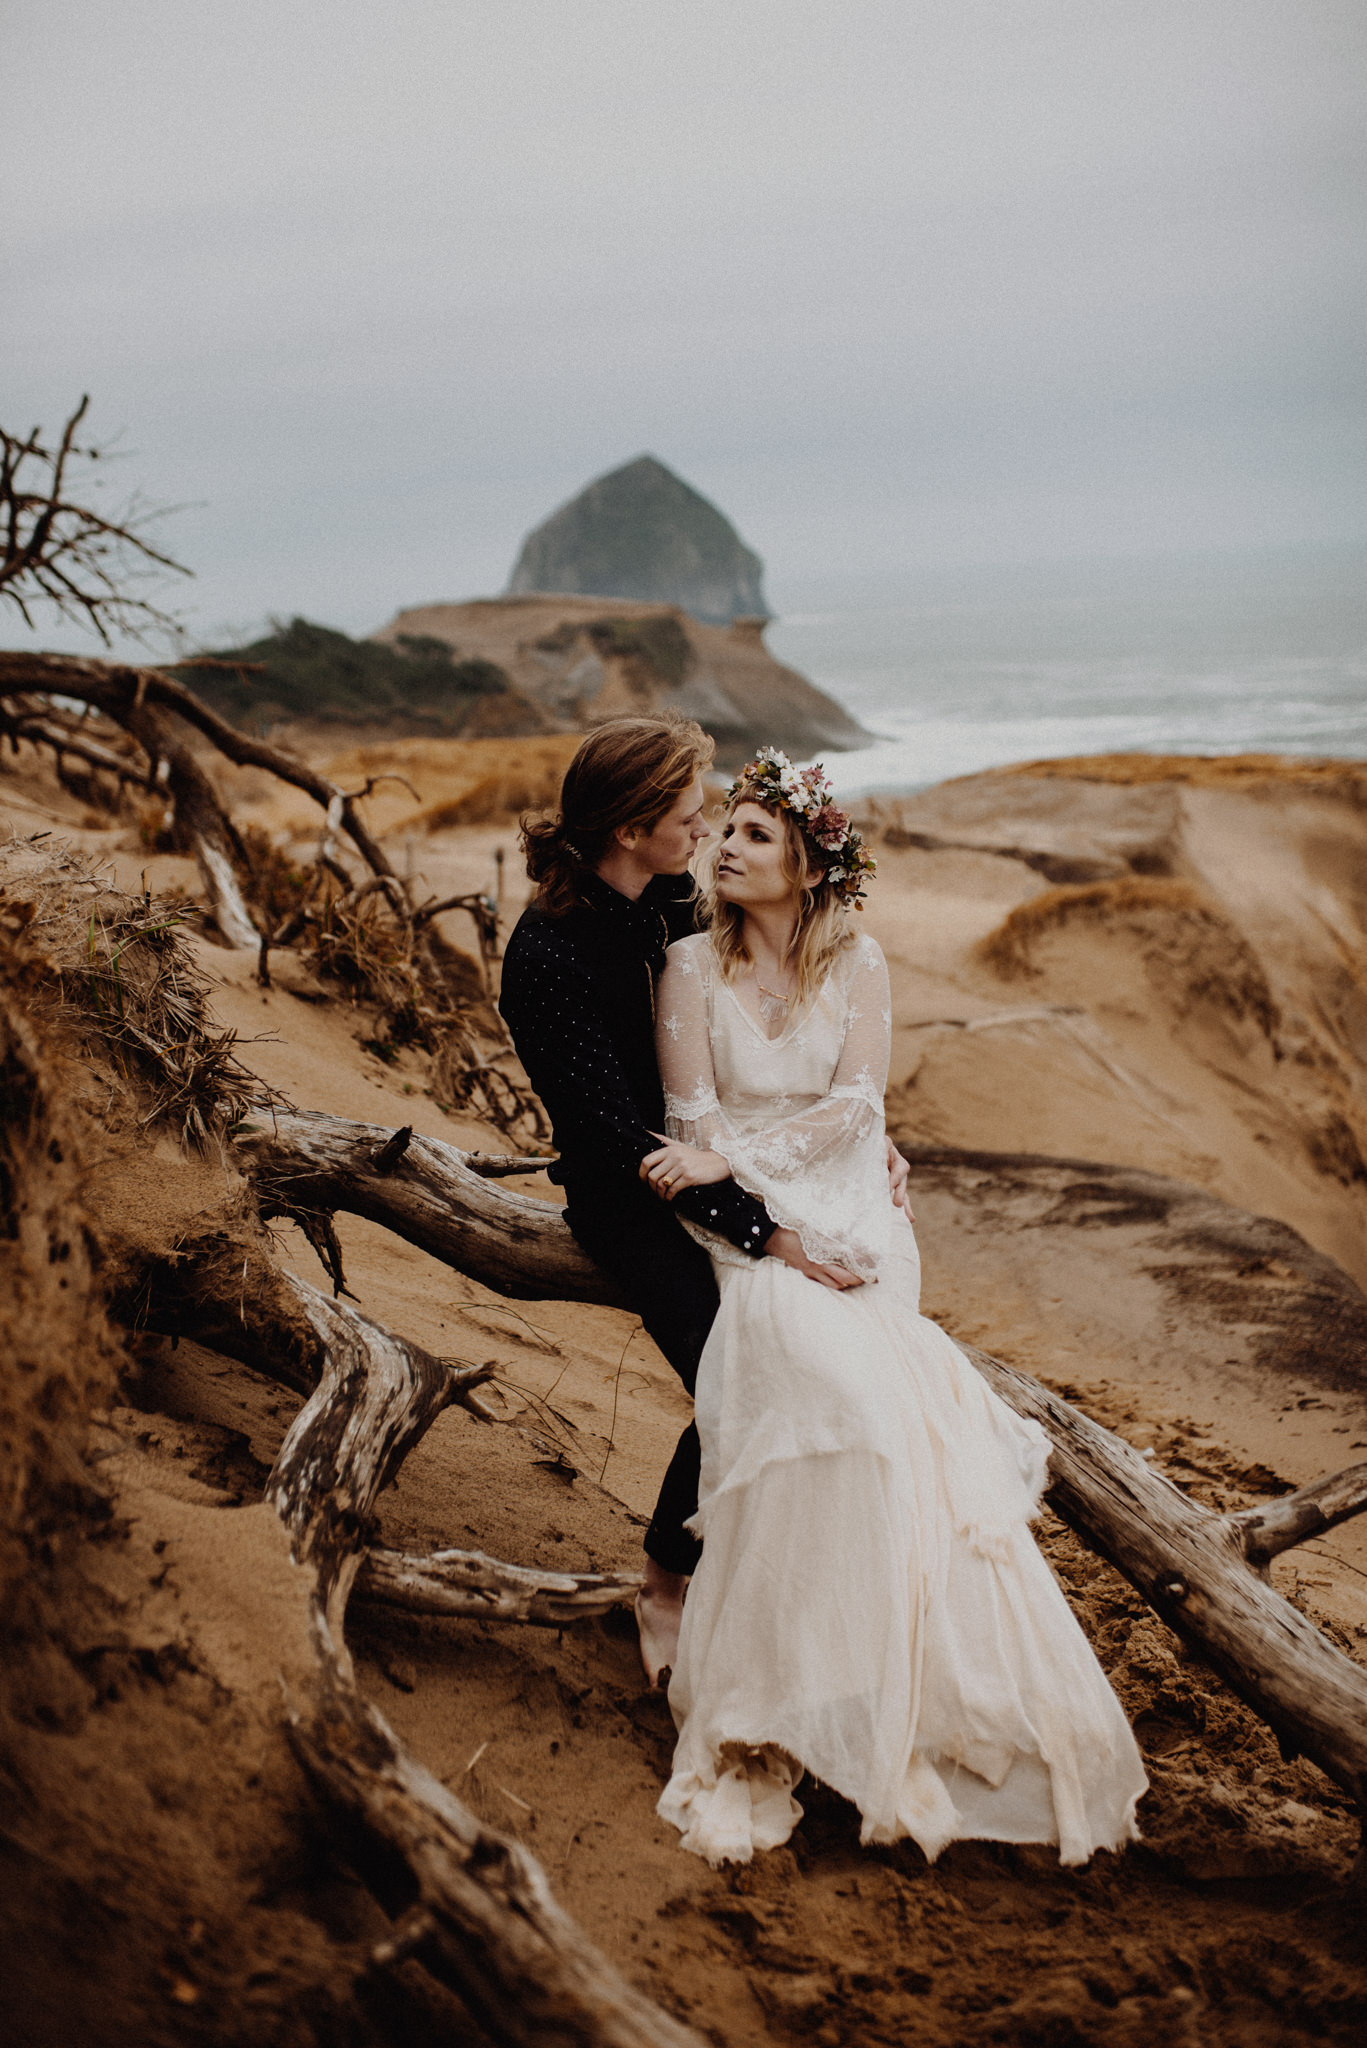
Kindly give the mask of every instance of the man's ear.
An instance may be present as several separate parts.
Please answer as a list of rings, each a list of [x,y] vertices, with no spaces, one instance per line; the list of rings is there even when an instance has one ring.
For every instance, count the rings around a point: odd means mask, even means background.
[[[615,827],[613,837],[618,846],[628,852],[633,852],[642,835],[637,827],[633,826]]]

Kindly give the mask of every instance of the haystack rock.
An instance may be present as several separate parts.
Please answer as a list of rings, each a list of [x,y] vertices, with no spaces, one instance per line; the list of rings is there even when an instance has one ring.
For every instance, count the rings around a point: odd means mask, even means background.
[[[775,743],[796,759],[867,745],[870,737],[841,706],[795,671],[778,663],[763,642],[764,618],[739,617],[726,626],[702,622],[676,606],[579,596],[532,595],[415,607],[401,612],[373,638],[386,643],[413,635],[441,640],[451,647],[458,661],[479,660],[496,664],[509,678],[517,698],[537,708],[551,731],[579,731],[616,716],[672,709],[697,720],[716,740],[718,766],[734,770],[761,744]]]
[[[508,586],[508,594],[571,593],[676,605],[706,623],[727,624],[736,618],[768,616],[762,589],[763,564],[716,507],[650,454],[641,456],[594,481],[526,537]]]

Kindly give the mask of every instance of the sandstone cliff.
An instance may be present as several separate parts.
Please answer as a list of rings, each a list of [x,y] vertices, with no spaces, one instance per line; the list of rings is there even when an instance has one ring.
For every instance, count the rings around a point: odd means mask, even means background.
[[[717,739],[719,764],[737,767],[759,743],[777,743],[796,758],[858,746],[868,737],[843,708],[796,672],[776,662],[763,643],[763,619],[738,618],[728,628],[705,623],[672,605],[618,602],[608,606],[598,598],[567,596],[509,597],[454,604],[436,604],[403,610],[374,637],[385,644],[416,635],[445,642],[459,660],[494,662],[509,676],[518,695],[536,705],[558,731],[574,730],[617,715],[672,707],[697,720]]]

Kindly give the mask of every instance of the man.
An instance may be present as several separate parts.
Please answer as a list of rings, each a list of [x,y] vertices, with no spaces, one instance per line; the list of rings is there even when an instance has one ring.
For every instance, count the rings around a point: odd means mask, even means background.
[[[537,895],[509,937],[499,1004],[529,1078],[551,1116],[569,1227],[591,1257],[612,1275],[690,1394],[719,1298],[710,1260],[679,1218],[723,1236],[753,1257],[778,1257],[824,1286],[854,1285],[851,1275],[808,1259],[795,1232],[777,1227],[762,1205],[732,1181],[687,1190],[667,1204],[646,1185],[642,1170],[664,1133],[664,1105],[654,1048],[654,995],[668,944],[698,928],[689,859],[707,835],[702,778],[714,745],[695,723],[670,717],[613,719],[587,736],[565,774],[557,819],[523,822],[523,846]],[[696,1511],[700,1456],[696,1429],[690,1424],[671,1459],[647,1535],[645,1584],[636,1604],[643,1664],[651,1684],[666,1682],[675,1655],[687,1581],[701,1548],[684,1524]],[[896,1156],[896,1188],[906,1179],[906,1165]]]

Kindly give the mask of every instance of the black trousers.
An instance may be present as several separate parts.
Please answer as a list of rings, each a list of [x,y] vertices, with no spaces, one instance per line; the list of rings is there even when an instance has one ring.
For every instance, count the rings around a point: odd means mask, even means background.
[[[567,1223],[578,1242],[618,1283],[647,1330],[691,1396],[695,1390],[699,1360],[720,1301],[710,1258],[665,1203],[638,1183],[606,1189],[567,1185]],[[701,1544],[683,1525],[697,1510],[701,1452],[695,1424],[682,1434],[664,1478],[644,1544],[647,1555],[667,1571],[691,1575],[701,1556]]]

